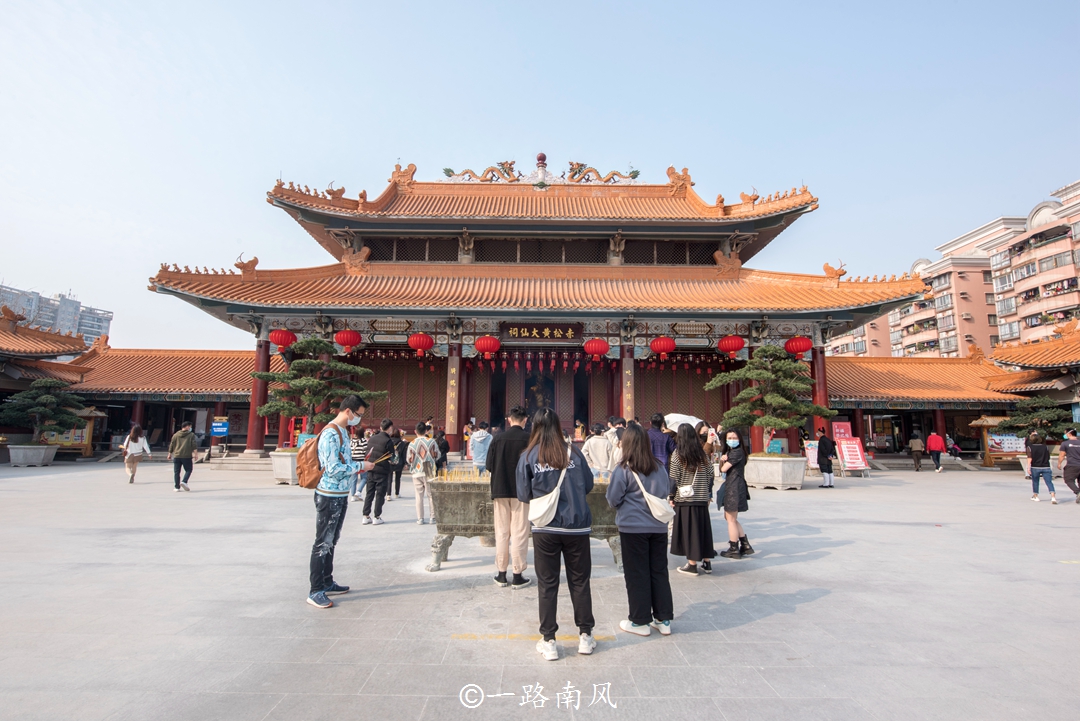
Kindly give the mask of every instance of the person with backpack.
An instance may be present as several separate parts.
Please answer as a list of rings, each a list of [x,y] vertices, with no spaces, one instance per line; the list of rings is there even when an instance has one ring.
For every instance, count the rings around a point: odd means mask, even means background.
[[[429,499],[428,504],[431,509],[430,520],[425,521],[425,497],[430,498],[429,482],[437,476],[438,462],[442,454],[435,440],[426,436],[428,429],[427,424],[421,421],[415,426],[416,438],[408,445],[404,457],[414,484],[417,524],[434,523],[434,509]]]
[[[590,655],[597,646],[592,634],[595,623],[592,607],[590,538],[592,517],[586,497],[593,487],[593,476],[580,450],[565,441],[559,417],[551,408],[542,408],[534,415],[529,443],[519,460],[516,470],[517,499],[523,504],[529,504],[538,592],[541,641],[537,642],[536,649],[546,660],[555,661],[559,656],[555,638],[558,627],[556,619],[561,566],[564,561],[568,585],[579,635],[578,655]]]
[[[516,469],[521,456],[529,443],[529,435],[524,429],[527,419],[527,410],[520,406],[513,406],[508,413],[508,428],[494,439],[487,452],[485,469],[490,472],[490,478],[496,551],[495,555],[496,575],[493,580],[497,586],[518,589],[524,588],[531,584],[531,579],[522,576],[526,569],[530,529],[528,517],[529,506],[517,500]],[[507,581],[507,569],[512,559],[513,580]]]
[[[642,636],[649,636],[653,627],[663,635],[670,635],[673,616],[673,598],[668,574],[667,541],[668,522],[674,515],[666,498],[669,491],[670,481],[668,474],[652,453],[648,436],[639,424],[631,424],[623,433],[623,459],[612,471],[606,496],[609,505],[616,510],[616,525],[619,531],[625,580],[630,616],[619,623],[620,630]]]
[[[358,473],[372,469],[373,463],[351,460],[346,428],[359,424],[369,404],[357,395],[349,395],[341,401],[336,417],[326,426],[315,441],[317,450],[317,467],[321,470],[314,494],[316,513],[316,533],[311,552],[309,572],[310,588],[307,602],[321,609],[334,606],[327,596],[348,593],[350,587],[338,584],[333,579],[334,554],[347,510],[350,487]],[[308,441],[298,454],[298,476],[303,487],[309,487],[311,473],[310,452],[312,441]]]
[[[130,484],[134,483],[137,467],[145,455],[148,460],[151,456],[149,445],[140,425],[134,423],[129,434],[120,447],[124,450],[124,461]]]

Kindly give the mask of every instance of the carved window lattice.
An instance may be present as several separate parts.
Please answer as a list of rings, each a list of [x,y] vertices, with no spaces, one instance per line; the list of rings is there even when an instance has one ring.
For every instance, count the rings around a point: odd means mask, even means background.
[[[627,240],[624,248],[623,257],[624,264],[641,264],[652,265],[656,263],[655,250],[655,243],[652,241],[640,240]]]
[[[421,262],[426,260],[427,250],[427,240],[422,238],[398,238],[396,241],[395,261],[400,262]]]
[[[507,413],[511,407],[517,405],[524,406],[523,387],[524,389],[523,378],[524,369],[523,361],[519,361],[519,370],[515,372],[512,366],[508,366],[506,378],[506,393]]]
[[[479,263],[517,263],[517,244],[513,241],[498,239],[476,239],[474,243],[474,260]]]
[[[472,385],[472,405],[470,415],[476,418],[477,422],[484,421],[490,422],[490,364],[484,372],[480,372],[474,367],[470,381]]]
[[[371,248],[370,261],[392,262],[394,259],[394,247],[395,243],[393,238],[372,237],[364,240],[365,247]]]
[[[567,240],[564,245],[565,263],[590,264],[599,264],[607,262],[608,243],[601,240]]]
[[[458,258],[458,240],[453,238],[446,239],[440,238],[433,238],[428,241],[428,262],[456,262]]]
[[[719,242],[711,242],[697,243],[688,243],[689,251],[689,256],[688,261],[690,265],[713,265],[715,261],[713,256],[719,248]]]
[[[683,265],[687,264],[687,243],[681,242],[658,242],[656,246],[656,256],[658,265]]]
[[[596,422],[605,423],[607,418],[612,414],[607,406],[608,396],[607,390],[610,381],[607,369],[601,363],[599,367],[594,363],[590,382],[591,400],[589,426]]]

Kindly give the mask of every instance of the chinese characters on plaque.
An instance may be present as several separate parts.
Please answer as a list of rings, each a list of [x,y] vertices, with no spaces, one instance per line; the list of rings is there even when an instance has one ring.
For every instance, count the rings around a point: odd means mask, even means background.
[[[499,324],[501,340],[505,343],[563,344],[572,345],[579,345],[583,339],[583,323],[526,323],[504,322]]]

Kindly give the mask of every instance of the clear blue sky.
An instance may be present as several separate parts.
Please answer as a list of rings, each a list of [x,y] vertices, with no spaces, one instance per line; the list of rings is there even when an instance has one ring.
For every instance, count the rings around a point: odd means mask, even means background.
[[[701,196],[734,198],[753,187],[763,194],[807,183],[822,206],[781,235],[752,265],[782,271],[820,272],[822,262],[843,259],[852,275],[900,273],[935,246],[1001,215],[1024,215],[1051,191],[1080,177],[1076,68],[1080,65],[1080,2],[735,3],[587,2],[88,2],[6,1],[0,31],[0,282],[50,293],[72,290],[87,304],[116,311],[111,343],[117,347],[249,348],[251,339],[179,301],[145,290],[160,262],[229,267],[240,252],[259,256],[263,268],[323,265],[331,259],[289,216],[266,205],[265,194],[278,176],[322,189],[330,182],[378,195],[397,160],[418,165],[418,179],[436,179],[444,166],[480,168],[510,158],[526,170],[539,150],[560,170],[570,158],[608,169],[639,168],[645,181],[664,182],[666,166],[689,167]]]

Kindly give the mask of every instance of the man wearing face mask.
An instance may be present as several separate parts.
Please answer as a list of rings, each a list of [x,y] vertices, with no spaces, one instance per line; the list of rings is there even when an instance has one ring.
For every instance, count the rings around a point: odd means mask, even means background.
[[[330,608],[333,604],[327,596],[347,593],[350,587],[337,584],[333,578],[334,553],[346,513],[351,485],[356,474],[371,470],[374,466],[369,461],[352,461],[346,428],[360,423],[368,405],[360,396],[350,395],[342,400],[337,415],[320,434],[318,441],[319,464],[323,472],[314,497],[317,515],[315,541],[312,547],[310,562],[310,589],[307,603],[320,608]]]

